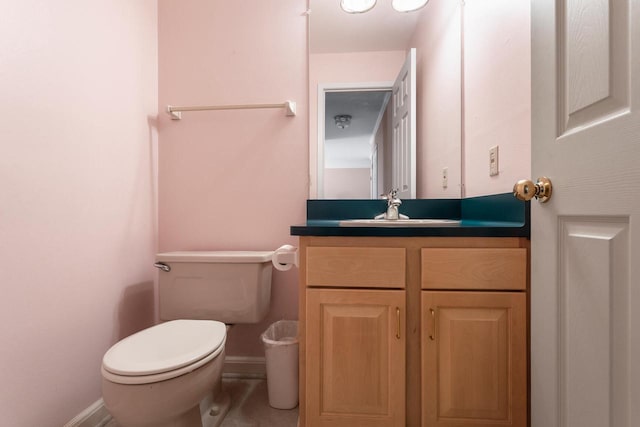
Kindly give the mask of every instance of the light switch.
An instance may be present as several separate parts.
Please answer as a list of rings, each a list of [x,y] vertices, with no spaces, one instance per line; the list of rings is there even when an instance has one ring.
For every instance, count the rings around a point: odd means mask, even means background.
[[[498,145],[495,146],[490,148],[489,152],[490,172],[490,176],[495,176],[499,174],[499,150]]]
[[[448,187],[448,169],[446,166],[442,171],[442,188],[445,189]]]

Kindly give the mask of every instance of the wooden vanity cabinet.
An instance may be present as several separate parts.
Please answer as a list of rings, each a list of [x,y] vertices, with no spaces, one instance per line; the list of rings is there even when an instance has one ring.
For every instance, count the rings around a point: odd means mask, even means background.
[[[336,427],[527,426],[527,314],[528,240],[521,238],[391,237],[332,237],[300,236],[300,427]]]
[[[405,248],[312,247],[306,250],[306,314],[305,331],[306,373],[305,377],[306,403],[306,426],[405,427],[405,300]]]
[[[421,339],[422,357],[422,427],[495,427],[502,426],[525,427],[527,423],[527,299],[526,295],[527,273],[527,254],[525,248],[493,249],[437,249],[422,249],[422,288],[421,297],[422,335]]]

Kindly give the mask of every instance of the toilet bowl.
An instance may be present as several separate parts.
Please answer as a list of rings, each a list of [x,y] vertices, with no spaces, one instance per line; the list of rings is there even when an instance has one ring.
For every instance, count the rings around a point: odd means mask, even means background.
[[[156,265],[161,269],[158,280],[160,320],[166,321],[125,338],[111,347],[103,357],[102,370],[102,389],[105,406],[121,427],[203,427],[202,418],[210,412],[207,408],[201,409],[201,402],[213,402],[212,413],[223,412],[213,421],[216,426],[222,421],[228,401],[221,392],[221,378],[224,361],[227,324],[259,322],[267,314],[270,298],[272,252],[226,252],[177,252],[157,254]]]
[[[224,346],[226,338],[226,328],[223,323],[209,320],[176,320],[151,327],[126,338],[112,347],[103,358],[102,372],[103,399],[107,408],[123,427],[153,427],[201,426],[200,402],[210,393],[216,394],[219,389],[224,358]]]

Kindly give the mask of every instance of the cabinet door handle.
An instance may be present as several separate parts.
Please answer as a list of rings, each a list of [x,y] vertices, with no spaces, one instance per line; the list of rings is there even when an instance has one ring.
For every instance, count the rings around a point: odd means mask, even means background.
[[[430,335],[429,333],[429,339],[433,341],[436,339],[436,319],[435,312],[431,307],[430,310],[429,308],[431,315],[432,319],[433,331]]]
[[[401,330],[401,315],[400,308],[398,307],[396,307],[396,318],[397,322],[396,329],[396,338],[399,339],[401,338],[400,332]]]

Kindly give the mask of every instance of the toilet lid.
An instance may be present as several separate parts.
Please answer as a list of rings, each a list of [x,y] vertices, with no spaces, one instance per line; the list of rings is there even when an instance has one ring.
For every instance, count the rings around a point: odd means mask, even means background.
[[[108,372],[119,375],[128,376],[147,376],[176,370],[191,365],[213,353],[224,344],[226,337],[226,327],[224,323],[211,320],[174,320],[145,329],[122,340],[111,347],[103,357],[103,369]]]

